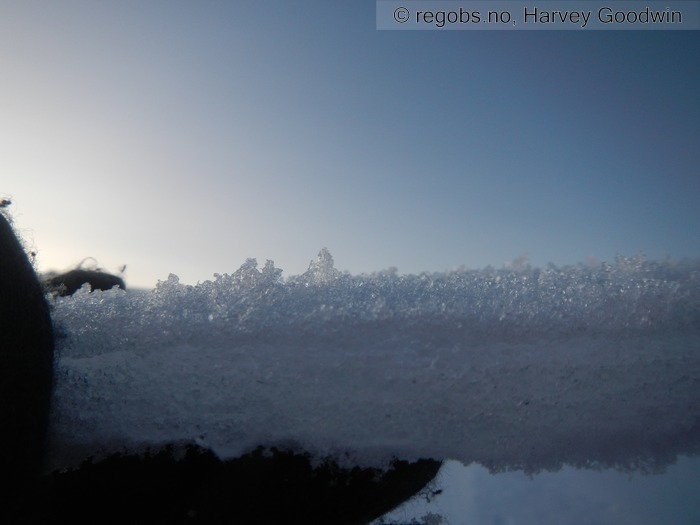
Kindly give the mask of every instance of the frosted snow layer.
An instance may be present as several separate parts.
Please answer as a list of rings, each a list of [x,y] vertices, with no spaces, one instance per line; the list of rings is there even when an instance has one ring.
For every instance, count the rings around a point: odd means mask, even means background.
[[[620,258],[612,265],[536,268],[521,264],[506,268],[401,276],[395,270],[356,276],[337,271],[325,249],[305,274],[284,278],[269,260],[261,270],[251,258],[237,272],[192,286],[181,284],[174,274],[148,292],[81,292],[55,300],[53,316],[59,333],[53,418],[52,465],[64,466],[100,453],[164,442],[194,441],[229,459],[260,445],[296,445],[316,455],[368,466],[382,465],[392,457],[449,459],[480,463],[493,470],[522,469],[529,472],[568,465],[648,470],[665,467],[679,454],[696,454],[700,449],[700,261],[660,262]]]

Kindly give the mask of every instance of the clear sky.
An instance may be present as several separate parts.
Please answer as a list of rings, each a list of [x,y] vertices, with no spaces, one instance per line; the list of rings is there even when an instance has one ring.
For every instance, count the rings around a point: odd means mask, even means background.
[[[502,264],[526,253],[532,264],[570,264],[644,252],[650,258],[699,256],[700,248],[700,32],[467,31],[376,31],[375,2],[167,1],[28,1],[0,2],[0,196],[11,198],[16,227],[38,252],[41,270],[64,269],[91,255],[109,271],[127,263],[126,285],[150,287],[173,272],[188,284],[235,271],[249,257],[273,260],[288,275],[302,273],[321,247],[328,246],[339,269],[361,274],[394,266],[407,273]]]

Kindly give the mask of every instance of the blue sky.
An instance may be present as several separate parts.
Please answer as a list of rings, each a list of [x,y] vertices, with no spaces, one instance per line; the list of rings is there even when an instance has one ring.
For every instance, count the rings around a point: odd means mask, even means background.
[[[189,284],[234,271],[249,257],[272,259],[289,275],[303,272],[322,246],[328,246],[339,268],[360,274],[395,266],[402,272],[440,271],[458,267],[498,266],[525,253],[535,265],[611,260],[616,254],[679,258],[700,255],[700,33],[696,31],[543,32],[376,31],[375,2],[203,2],[31,1],[0,3],[0,195],[12,198],[16,226],[38,252],[41,270],[64,269],[90,255],[109,271],[127,263],[127,284],[149,287],[172,272]]]

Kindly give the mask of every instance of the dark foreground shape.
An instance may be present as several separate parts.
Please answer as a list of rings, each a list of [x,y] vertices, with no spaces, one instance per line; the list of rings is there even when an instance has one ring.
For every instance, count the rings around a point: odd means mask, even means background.
[[[39,281],[23,249],[6,217],[0,212],[0,481],[3,487],[12,487],[11,491],[3,491],[3,498],[11,499],[14,491],[20,491],[40,472],[46,441],[52,381],[53,351],[53,336],[49,308]]]
[[[96,463],[86,462],[78,469],[45,477],[19,519],[24,523],[59,523],[88,524],[99,523],[122,524],[273,524],[336,525],[365,524],[389,511],[422,489],[437,473],[440,462],[426,460],[410,463],[397,461],[388,472],[374,469],[342,469],[332,462],[315,465],[307,454],[260,448],[240,458],[222,462],[211,451],[192,446],[175,453],[173,447],[145,456],[115,455]]]
[[[260,448],[237,459],[221,461],[211,451],[193,446],[181,447],[169,446],[160,451],[142,455],[114,455],[97,462],[88,461],[70,471],[41,474],[46,443],[52,380],[54,336],[44,290],[6,218],[0,212],[0,524],[55,524],[65,522],[73,524],[245,524],[361,525],[379,517],[418,492],[434,478],[440,466],[439,461],[423,460],[413,463],[396,461],[390,470],[343,468],[332,462],[317,464],[306,453]],[[82,273],[101,274],[117,280],[107,282],[106,287],[123,286],[121,279],[98,272],[74,270],[63,277],[67,290],[76,291],[85,281],[100,289],[103,283],[83,280]],[[68,274],[76,277],[66,283]]]
[[[122,289],[126,289],[124,281],[117,276],[104,272],[96,270],[90,270],[76,269],[52,277],[46,281],[46,285],[49,290],[60,296],[72,295],[86,283],[90,284],[92,290],[109,290],[116,286]]]

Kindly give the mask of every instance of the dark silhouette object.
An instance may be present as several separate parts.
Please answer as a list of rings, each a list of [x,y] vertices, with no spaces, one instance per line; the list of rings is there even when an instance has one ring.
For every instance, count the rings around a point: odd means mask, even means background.
[[[0,212],[0,523],[19,524],[89,523],[126,524],[283,524],[287,523],[349,525],[366,523],[384,514],[419,491],[434,478],[440,466],[439,461],[423,460],[412,463],[396,460],[389,470],[341,467],[332,461],[315,463],[306,452],[260,448],[239,458],[222,461],[210,451],[198,447],[169,445],[158,451],[141,454],[116,454],[95,462],[88,460],[77,468],[62,472],[42,473],[46,442],[53,371],[54,334],[44,290],[10,224]],[[74,270],[66,290],[75,291],[84,281],[81,273],[108,275],[101,272]],[[110,276],[112,285],[119,285],[120,279]]]
[[[95,463],[87,461],[80,468],[44,478],[35,501],[23,518],[31,523],[60,523],[91,524],[95,522],[121,524],[270,524],[339,525],[364,524],[384,514],[420,490],[435,476],[440,464],[429,459],[411,463],[396,461],[391,470],[365,469],[343,469],[330,461],[314,467],[308,454],[261,448],[236,459],[221,462],[212,452],[193,446],[178,451],[171,446],[154,454],[138,455],[114,455]]]
[[[126,289],[125,283],[120,277],[104,272],[97,270],[76,269],[51,277],[45,281],[47,288],[56,295],[63,296],[72,295],[86,283],[90,284],[92,290],[108,290],[116,286],[122,289]]]
[[[40,473],[46,441],[52,381],[53,353],[53,334],[48,304],[45,299],[44,291],[24,250],[6,217],[0,212],[0,484],[20,491]],[[12,490],[2,492],[2,498],[14,498]]]

